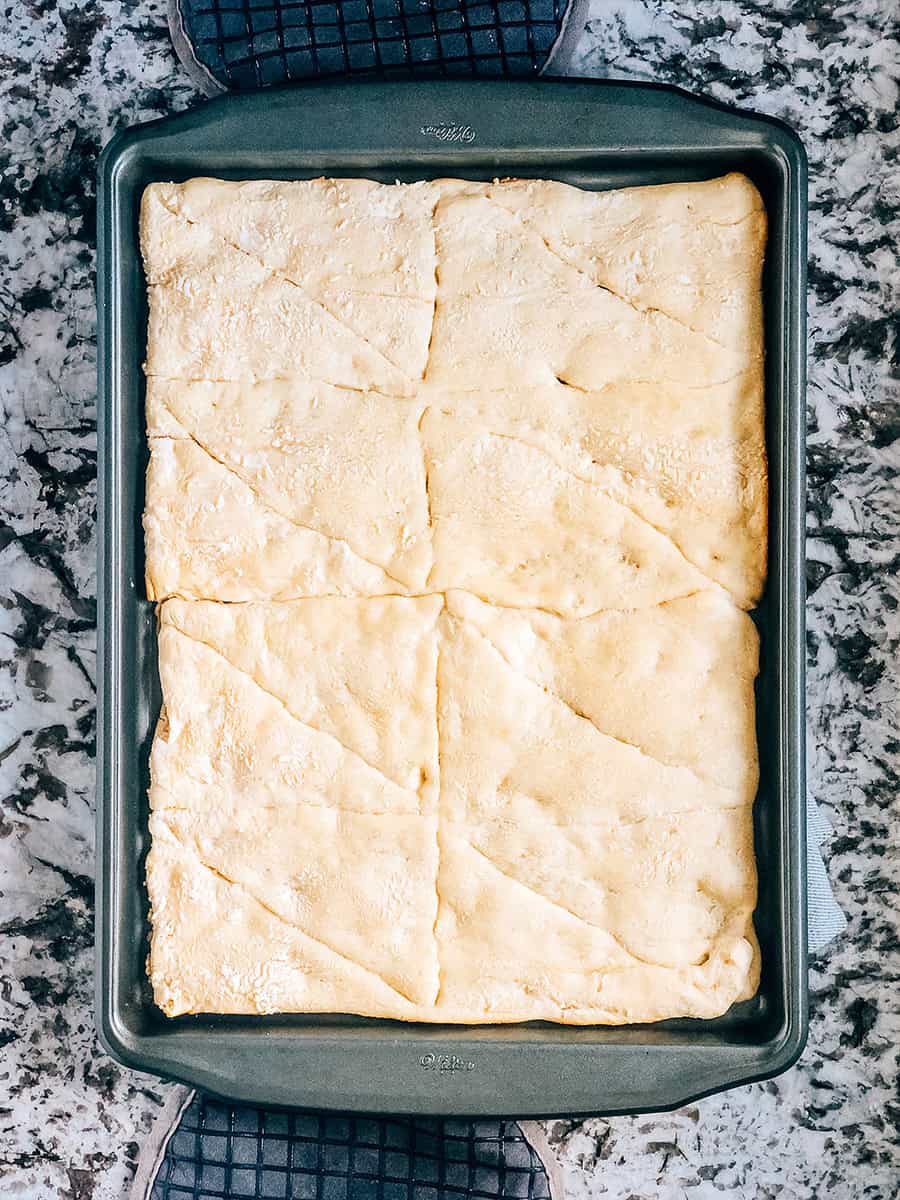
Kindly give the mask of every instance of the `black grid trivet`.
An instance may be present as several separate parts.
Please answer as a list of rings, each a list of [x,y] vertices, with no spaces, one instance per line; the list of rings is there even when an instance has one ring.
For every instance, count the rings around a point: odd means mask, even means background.
[[[176,44],[183,58],[189,53],[220,88],[250,91],[273,83],[343,76],[424,77],[459,76],[519,76],[535,74],[545,62],[558,35],[567,0],[170,0],[170,19]]]
[[[496,1200],[500,1197],[550,1200],[550,1188],[544,1166],[514,1121],[404,1118],[373,1118],[276,1112],[218,1102],[199,1095],[190,1103],[168,1145],[151,1192],[151,1200],[391,1200]]]

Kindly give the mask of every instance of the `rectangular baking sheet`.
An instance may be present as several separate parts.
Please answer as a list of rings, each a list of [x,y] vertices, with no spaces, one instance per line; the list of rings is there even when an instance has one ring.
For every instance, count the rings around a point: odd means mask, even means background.
[[[101,158],[98,203],[99,418],[99,739],[96,1014],[99,1034],[108,1051],[127,1065],[191,1083],[232,1098],[275,1105],[396,1113],[540,1115],[642,1111],[675,1106],[706,1093],[780,1072],[796,1060],[806,1037],[804,697],[805,220],[807,165],[799,139],[779,122],[726,109],[666,87],[589,81],[436,81],[425,83],[322,85],[221,98],[182,115],[124,131],[111,142]],[[195,1016],[167,1019],[153,1004],[145,969],[149,933],[146,889],[148,753],[160,702],[154,612],[144,593],[141,517],[147,449],[144,434],[142,369],[146,337],[145,285],[138,247],[138,205],[146,183],[204,175],[235,179],[362,175],[386,182],[450,176],[479,179],[507,176],[550,178],[593,189],[711,178],[733,170],[745,171],[761,189],[770,221],[765,275],[767,434],[770,477],[769,583],[756,617],[763,638],[757,690],[761,780],[754,818],[760,885],[756,923],[762,950],[762,984],[757,996],[714,1021],[676,1020],[645,1026],[572,1028],[543,1023],[493,1027],[429,1026],[335,1015]]]

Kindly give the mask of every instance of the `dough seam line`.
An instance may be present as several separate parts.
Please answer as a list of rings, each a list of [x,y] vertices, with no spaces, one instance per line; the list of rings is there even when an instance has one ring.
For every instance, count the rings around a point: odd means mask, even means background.
[[[431,407],[425,404],[420,415],[417,425],[418,438],[421,452],[429,537],[430,559],[429,567],[425,580],[425,586],[427,589],[435,568],[434,553],[434,517],[432,509],[432,498],[430,480],[430,463],[422,431],[425,419]]]
[[[417,430],[422,456],[431,559],[425,582],[426,589],[431,581],[435,566],[434,545],[434,519],[430,481],[430,464],[423,432],[423,425],[431,406],[426,402],[419,418]],[[434,295],[429,336],[421,379],[423,383],[427,377],[431,358],[438,306],[438,295],[440,287],[440,267],[437,250],[437,242],[435,220],[435,214],[440,198],[436,198],[430,213],[430,223],[434,269]],[[445,595],[442,599],[442,612],[446,603]]]
[[[179,383],[258,384],[276,381],[298,381],[320,383],[342,390],[364,395],[374,393],[397,402],[421,400],[421,396],[414,392],[394,393],[382,386],[365,388],[316,375],[305,369],[280,372],[273,374],[248,377],[231,377],[175,375],[145,369],[146,378]],[[632,376],[591,389],[580,386],[547,368],[546,382],[554,381],[560,385],[585,395],[595,395],[624,383],[651,386],[675,386],[674,382],[648,377]],[[742,376],[752,374],[763,361],[755,357],[751,364],[722,379],[703,384],[690,384],[678,382],[677,386],[682,390],[692,392],[705,392],[726,386]],[[455,385],[452,389],[432,384],[424,377],[412,382],[439,391],[462,395],[502,395],[508,393],[509,388],[487,387],[476,384],[469,386]],[[150,287],[163,286],[150,283]]]
[[[364,599],[374,601],[392,599],[412,600],[444,597],[451,591],[465,593],[492,607],[505,611],[543,614],[559,620],[575,623],[583,622],[605,615],[629,615],[641,612],[647,612],[715,591],[709,587],[699,587],[667,599],[635,608],[604,607],[576,616],[543,606],[533,605],[516,605],[497,601],[484,594],[465,587],[454,587],[422,592],[385,592],[363,594],[340,592],[306,594],[277,599],[265,598],[256,598],[244,600],[227,600],[209,596],[179,593],[175,592],[152,598],[158,605],[172,599],[179,599],[187,603],[207,603],[230,607],[265,604],[269,605],[302,603],[306,601],[326,599]],[[721,594],[722,589],[717,589],[715,594]]]
[[[752,373],[763,362],[762,357],[752,358],[750,366],[744,367],[721,379],[697,385],[677,383],[678,388],[691,392],[705,392],[726,386],[742,376]],[[639,385],[676,387],[676,381],[651,377],[629,376],[621,382]],[[592,395],[604,389],[593,389],[585,388],[567,379],[562,375],[554,373],[554,377],[559,384],[585,395]],[[470,389],[457,389],[461,391],[479,392],[483,389],[474,387]]]
[[[149,370],[145,369],[145,378],[174,383],[187,384],[256,385],[280,381],[288,382],[299,381],[306,383],[317,383],[359,395],[368,395],[375,394],[397,402],[419,401],[419,397],[411,393],[391,393],[382,388],[363,388],[318,376],[307,370],[296,370],[263,376],[222,378],[208,375],[200,376],[177,376]],[[147,434],[149,438],[162,435]]]
[[[441,904],[440,887],[441,858],[442,854],[441,825],[442,814],[441,791],[441,760],[440,697],[440,639],[437,635],[438,631],[438,622],[446,609],[446,598],[444,596],[442,606],[435,618],[435,712],[437,777],[437,796],[435,822],[436,859],[435,866],[435,913],[432,932],[434,946],[437,978],[435,995],[431,1005],[438,1006],[442,989],[442,969],[438,931]]]
[[[680,817],[691,817],[699,815],[718,815],[739,812],[752,807],[752,801],[731,805],[694,807],[650,813],[640,817],[617,816],[606,821],[593,820],[567,824],[561,821],[545,821],[555,831],[576,833],[581,830],[614,832],[617,828],[628,827],[653,822],[677,821]],[[429,814],[416,811],[405,811],[378,809],[353,809],[335,805],[318,805],[306,800],[294,798],[293,804],[319,812],[328,812],[338,816],[381,817],[411,819],[430,819]],[[150,812],[158,812],[162,815],[168,812],[197,813],[196,806],[176,804],[154,804]],[[276,803],[265,803],[254,806],[261,812],[281,812],[284,806]],[[181,766],[182,774],[204,788],[211,786]],[[153,790],[172,795],[171,790],[154,781]],[[470,821],[449,821],[451,827],[458,824],[460,828],[470,829]],[[620,895],[624,894],[618,889],[607,889],[610,894]]]

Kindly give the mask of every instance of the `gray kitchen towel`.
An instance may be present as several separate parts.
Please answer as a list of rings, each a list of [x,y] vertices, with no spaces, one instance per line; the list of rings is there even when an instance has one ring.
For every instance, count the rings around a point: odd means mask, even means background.
[[[563,1200],[561,1172],[537,1124],[491,1119],[472,1121],[448,1118],[364,1117],[347,1114],[309,1114],[266,1110],[217,1100],[178,1088],[144,1147],[132,1191],[132,1200],[422,1200],[497,1200],[510,1196],[526,1200]]]
[[[822,857],[821,846],[830,832],[830,828],[824,818],[814,798],[807,795],[807,882],[808,904],[808,947],[811,953],[819,951],[846,928],[847,920],[835,899]]]

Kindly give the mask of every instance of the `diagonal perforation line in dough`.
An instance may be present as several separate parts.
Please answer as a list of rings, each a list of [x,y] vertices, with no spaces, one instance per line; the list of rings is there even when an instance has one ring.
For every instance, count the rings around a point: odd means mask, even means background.
[[[291,800],[292,805],[323,812],[363,816],[411,816],[422,815],[414,810],[378,809],[363,809],[349,808],[343,805],[316,804],[292,793]],[[177,803],[151,804],[151,812],[187,812],[196,814],[198,810],[195,806]],[[179,774],[193,782],[200,789],[207,790],[216,786],[213,782],[203,780],[183,765],[179,765]],[[275,812],[284,812],[287,805],[271,803],[263,803],[253,805],[254,811]],[[174,792],[155,780],[151,780],[151,792],[177,800]],[[218,811],[229,808],[229,804],[219,804]],[[230,807],[236,809],[240,806],[232,800]]]
[[[621,937],[605,926],[599,925],[579,915],[561,903],[552,899],[502,868],[491,858],[471,842],[466,842],[467,846],[503,878],[513,883],[539,899],[552,908],[568,916],[580,924],[596,929],[605,934],[618,945],[620,949],[636,962],[648,966],[665,969],[664,965],[653,960],[644,958],[634,952]]]
[[[232,670],[248,679],[262,692],[278,703],[281,707],[296,723],[339,746],[347,754],[353,757],[392,786],[417,797],[417,813],[409,815],[422,815],[417,793],[394,780],[357,751],[348,746],[333,734],[320,728],[298,716],[281,697],[267,688],[249,671],[237,665],[216,646],[185,630],[172,619],[172,626],[180,635],[197,644],[202,645],[223,660]]]
[[[268,273],[271,278],[281,280],[300,291],[307,301],[319,308],[333,321],[358,340],[362,342],[404,378],[408,378],[405,371],[367,338],[340,317],[317,296],[312,295],[303,284],[284,272],[272,267],[257,255],[248,251],[204,222],[190,218],[184,213],[171,207],[163,200],[162,204],[172,215],[188,224],[206,229],[222,242],[252,261]]]
[[[548,253],[565,266],[576,272],[592,286],[611,295],[619,300],[641,316],[656,313],[688,332],[705,340],[724,350],[724,344],[706,332],[690,325],[663,309],[653,306],[642,308],[606,282],[601,284],[575,263],[570,261],[557,251],[543,235],[530,229],[518,213],[508,208],[496,196],[490,195],[486,197],[514,218],[528,237],[541,241]]]
[[[392,992],[406,1002],[415,1005],[414,1000],[383,977],[379,973],[341,952],[331,945],[314,936],[297,923],[289,920],[272,908],[244,884],[230,877],[204,860],[195,846],[185,843],[175,832],[163,816],[161,817],[167,830],[177,844],[194,858],[199,866],[238,891],[286,926],[339,959],[366,974],[378,980]]]
[[[310,532],[346,547],[348,551],[361,561],[381,571],[387,579],[405,591],[406,585],[399,579],[386,570],[384,566],[358,553],[346,540],[299,521],[281,510],[268,501],[250,481],[230,464],[215,454],[178,416],[165,401],[157,397],[157,401],[185,431],[189,439],[212,460],[237,479],[252,492],[262,506],[296,527]],[[155,435],[162,440],[166,435]]]
[[[512,663],[506,655],[490,638],[471,622],[465,621],[466,625],[473,630],[513,673],[520,679],[562,705],[576,717],[590,725],[601,737],[632,749],[648,760],[660,766],[673,770],[683,770],[698,782],[727,794],[736,794],[735,790],[703,776],[686,764],[666,761],[651,754],[638,744],[621,737],[616,736],[601,728],[596,721],[557,693],[533,679]]]
[[[609,492],[595,481],[581,475],[562,463],[544,447],[521,436],[503,433],[484,427],[488,436],[527,446],[548,458],[564,473],[584,484],[595,489],[612,503],[628,512],[637,520],[664,538],[689,567],[697,571],[709,585],[711,589],[724,594],[734,603],[732,595],[697,564],[690,559],[672,535],[649,520],[633,507]]]

